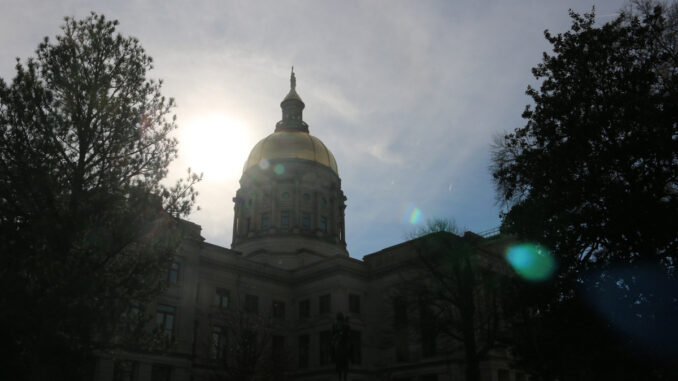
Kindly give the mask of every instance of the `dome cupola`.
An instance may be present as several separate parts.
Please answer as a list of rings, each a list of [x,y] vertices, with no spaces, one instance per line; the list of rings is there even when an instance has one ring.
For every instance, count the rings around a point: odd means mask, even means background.
[[[308,132],[308,125],[303,120],[303,110],[305,105],[296,91],[296,78],[292,67],[290,82],[290,90],[281,103],[282,113],[282,120],[276,124],[275,132],[284,131],[299,131]]]

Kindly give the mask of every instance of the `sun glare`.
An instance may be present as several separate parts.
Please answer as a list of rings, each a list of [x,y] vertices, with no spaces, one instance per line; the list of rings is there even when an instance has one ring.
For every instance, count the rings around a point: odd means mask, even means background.
[[[211,114],[197,117],[189,120],[182,125],[183,132],[180,141],[180,153],[185,159],[188,165],[197,173],[204,173],[205,180],[217,181],[221,182],[239,178],[245,161],[253,144],[251,135],[246,124],[241,121],[223,114]]]

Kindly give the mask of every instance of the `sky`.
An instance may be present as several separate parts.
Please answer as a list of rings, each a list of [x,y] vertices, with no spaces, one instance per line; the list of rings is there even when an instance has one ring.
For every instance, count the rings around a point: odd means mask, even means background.
[[[195,0],[75,1],[0,0],[0,77],[9,82],[15,76],[15,57],[30,58],[45,35],[55,39],[65,16],[83,18],[93,11],[119,21],[118,32],[138,38],[155,63],[148,77],[163,80],[163,95],[175,98],[180,157],[171,165],[168,181],[184,176],[187,168],[205,175],[198,187],[200,209],[187,218],[201,226],[205,241],[230,248],[234,197],[245,160],[254,144],[274,131],[275,123],[281,119],[280,102],[289,90],[290,66],[296,67],[297,91],[305,102],[304,118],[312,135],[320,138],[335,156],[347,201],[346,216],[347,250],[355,259],[403,241],[428,218],[452,218],[464,230],[480,232],[499,226],[501,207],[497,202],[489,168],[493,138],[525,125],[520,115],[530,100],[524,93],[528,85],[539,86],[530,71],[550,48],[542,32],[566,32],[570,25],[568,8],[583,14],[595,7],[599,24],[612,20],[626,3],[620,0],[374,1],[253,1]]]

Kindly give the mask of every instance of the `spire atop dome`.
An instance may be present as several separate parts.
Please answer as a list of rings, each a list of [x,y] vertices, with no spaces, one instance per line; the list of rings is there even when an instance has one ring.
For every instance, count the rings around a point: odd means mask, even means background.
[[[290,90],[281,103],[282,113],[282,120],[277,123],[276,126],[275,131],[299,131],[308,132],[308,125],[303,121],[302,114],[305,105],[296,91],[296,78],[293,66],[292,67],[290,78]]]
[[[290,84],[291,90],[295,90],[296,86],[296,78],[294,72],[294,68],[292,65],[291,70]]]

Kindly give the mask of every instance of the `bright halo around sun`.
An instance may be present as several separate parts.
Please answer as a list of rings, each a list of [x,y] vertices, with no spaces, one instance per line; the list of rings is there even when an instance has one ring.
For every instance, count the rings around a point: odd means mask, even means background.
[[[195,117],[184,122],[181,128],[182,132],[180,140],[180,153],[194,172],[204,174],[205,180],[222,182],[240,178],[243,165],[247,158],[250,149],[253,145],[252,137],[245,123],[241,121],[224,114],[212,114]]]

